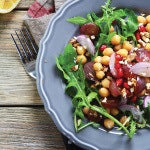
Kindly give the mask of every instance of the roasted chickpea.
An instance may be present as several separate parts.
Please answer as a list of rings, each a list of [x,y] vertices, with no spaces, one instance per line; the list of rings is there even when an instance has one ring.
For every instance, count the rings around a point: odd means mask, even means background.
[[[145,25],[147,22],[145,18],[146,17],[140,16],[138,16],[137,19],[138,19],[138,23],[141,23]]]
[[[109,66],[110,57],[108,56],[103,56],[101,60],[101,62],[102,64],[107,66],[108,64]]]
[[[101,56],[97,56],[94,60],[95,63],[101,63],[101,59],[102,57]]]
[[[150,50],[150,43],[147,43],[145,47],[146,50]]]
[[[109,31],[110,33],[115,31],[113,26],[111,26]]]
[[[101,63],[95,63],[93,66],[93,68],[95,71],[99,71],[103,69],[103,67]]]
[[[121,41],[121,37],[118,35],[114,35],[111,40],[111,43],[114,45],[119,45]]]
[[[111,56],[114,52],[112,48],[106,48],[105,50],[104,48],[103,55],[106,56]]]
[[[148,77],[146,77],[145,80],[146,83],[150,83],[150,78]]]
[[[126,121],[127,119],[127,116],[122,116],[120,120],[120,121],[123,125]],[[129,122],[127,122],[126,125],[129,125]]]
[[[124,41],[123,44],[123,49],[125,49],[129,51],[132,49],[133,45],[128,42],[130,41]]]
[[[150,23],[148,23],[145,28],[146,28],[146,31],[150,33]]]
[[[102,79],[105,75],[106,74],[102,71],[96,71],[96,76],[98,79]]]
[[[89,108],[88,107],[84,107],[83,109],[83,113],[87,115],[89,111]]]
[[[147,23],[150,23],[150,16],[149,14],[146,18]]]
[[[114,116],[118,115],[119,114],[119,110],[116,108],[112,108],[111,110],[111,114]]]
[[[81,64],[85,64],[87,62],[87,58],[83,55],[78,55],[76,59],[77,63],[80,63],[81,60]]]
[[[114,126],[114,121],[110,119],[105,119],[104,122],[104,127],[108,129],[112,129]]]
[[[109,88],[110,83],[110,79],[109,81],[106,77],[101,83],[104,88]]]
[[[136,47],[141,48],[141,45],[139,44],[136,45],[138,46]]]
[[[114,50],[117,51],[121,49],[122,49],[122,45],[120,43],[119,45],[115,45]]]
[[[128,51],[125,49],[119,49],[121,50],[117,51],[117,54],[119,54],[124,58],[126,58],[128,55]]]
[[[100,88],[99,91],[100,96],[103,97],[108,97],[109,95],[110,94],[108,89],[104,88]]]
[[[77,53],[80,55],[84,55],[86,51],[84,47],[82,46],[77,46]]]

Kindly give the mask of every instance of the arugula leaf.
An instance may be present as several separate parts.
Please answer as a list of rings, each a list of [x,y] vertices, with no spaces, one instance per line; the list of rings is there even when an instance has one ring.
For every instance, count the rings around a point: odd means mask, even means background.
[[[74,24],[83,25],[89,22],[89,20],[80,16],[78,16],[71,18],[67,19],[67,21]]]
[[[111,38],[117,33],[115,32],[114,32],[107,34],[101,33],[99,38],[96,44],[96,48],[98,49],[102,44],[110,45]]]
[[[93,12],[92,11],[91,15],[94,20],[95,21],[99,19],[99,17]]]
[[[89,22],[93,22],[93,18],[92,18],[91,14],[87,14],[87,20],[88,18]]]
[[[130,131],[129,136],[131,139],[136,131],[136,124],[134,120],[132,120],[130,126]]]
[[[149,124],[150,126],[150,103],[149,103],[147,108],[145,108],[144,113],[144,117],[146,120],[147,124]]]

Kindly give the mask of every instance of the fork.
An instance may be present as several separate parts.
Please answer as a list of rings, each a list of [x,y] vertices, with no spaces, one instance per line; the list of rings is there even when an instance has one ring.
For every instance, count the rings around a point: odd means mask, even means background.
[[[19,55],[25,70],[32,78],[36,79],[35,65],[38,52],[38,48],[37,47],[33,41],[31,36],[27,28],[23,28],[23,29],[19,31],[15,31],[15,34],[11,34],[11,36],[17,49]]]

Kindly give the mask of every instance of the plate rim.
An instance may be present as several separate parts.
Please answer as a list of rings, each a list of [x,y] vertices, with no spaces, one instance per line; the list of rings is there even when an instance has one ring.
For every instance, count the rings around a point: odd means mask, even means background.
[[[61,17],[63,16],[66,10],[67,9],[73,5],[80,1],[81,0],[67,0],[64,4],[54,15],[49,23],[45,33],[41,41],[40,42],[40,46],[37,58],[36,65],[37,80],[36,81],[38,92],[44,104],[44,107],[46,111],[50,116],[54,122],[59,131],[63,134],[70,140],[74,143],[77,144],[78,144],[83,148],[89,148],[95,150],[99,150],[99,148],[95,146],[85,142],[78,138],[71,132],[66,129],[60,120],[57,114],[53,108],[51,106],[50,101],[49,101],[47,96],[44,90],[43,84],[44,82],[44,76],[42,72],[42,63],[44,52],[44,50],[43,50],[48,39],[48,37],[50,37],[52,33],[52,31],[54,27],[55,22]]]

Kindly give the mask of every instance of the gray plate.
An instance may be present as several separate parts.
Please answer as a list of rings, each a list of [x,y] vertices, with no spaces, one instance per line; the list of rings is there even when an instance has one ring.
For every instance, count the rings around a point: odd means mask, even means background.
[[[150,134],[149,130],[144,129],[137,132],[137,133],[132,140],[129,140],[127,136],[122,134],[115,131],[109,132],[109,133],[102,129],[96,129],[89,127],[78,133],[75,133],[74,129],[72,113],[72,106],[71,99],[65,94],[64,90],[65,86],[56,68],[55,58],[62,52],[69,39],[71,39],[78,30],[78,26],[70,24],[71,23],[66,22],[66,19],[75,16],[79,15],[85,17],[87,13],[95,11],[96,13],[100,12],[100,5],[104,4],[105,0],[71,0],[66,2],[64,6],[59,10],[50,23],[43,39],[41,42],[40,49],[37,61],[37,85],[39,93],[44,103],[46,111],[50,114],[59,130],[65,135],[72,141],[76,144],[82,147],[87,149],[100,150],[137,150],[150,150]],[[138,13],[142,12],[147,13],[149,12],[150,0],[113,0],[113,6],[117,7],[132,8]]]

